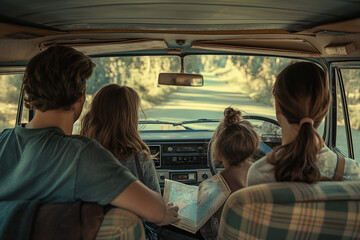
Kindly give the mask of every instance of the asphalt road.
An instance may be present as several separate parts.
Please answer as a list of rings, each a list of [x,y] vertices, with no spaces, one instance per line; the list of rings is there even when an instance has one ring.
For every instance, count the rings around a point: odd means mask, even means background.
[[[275,119],[275,112],[273,107],[252,101],[247,95],[239,91],[238,89],[229,87],[227,83],[213,76],[204,76],[204,87],[179,87],[178,91],[173,93],[162,103],[153,107],[153,108],[145,110],[146,118],[148,120],[157,120],[174,122],[178,122],[188,120],[193,120],[205,118],[210,119],[219,119],[223,118],[223,112],[226,107],[231,106],[245,112],[245,114],[252,114],[265,116]],[[343,126],[338,126],[338,138],[337,143],[342,150],[347,154],[346,138]],[[359,159],[360,153],[360,131],[356,130],[352,130],[352,135],[356,159]],[[319,129],[320,134],[322,132],[321,127]]]
[[[226,82],[220,80],[212,76],[204,76],[204,86],[200,87],[179,87],[178,91],[170,95],[164,102],[145,111],[146,117],[149,120],[163,120],[177,122],[187,120],[194,120],[203,118],[212,119],[219,119],[223,118],[223,112],[225,108],[231,106],[245,112],[245,114],[255,114],[275,118],[275,112],[273,107],[258,103],[252,101],[248,96],[236,89],[229,87]]]

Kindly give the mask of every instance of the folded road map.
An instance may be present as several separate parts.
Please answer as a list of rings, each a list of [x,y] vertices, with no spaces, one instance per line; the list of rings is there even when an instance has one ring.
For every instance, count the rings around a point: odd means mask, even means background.
[[[163,197],[166,202],[172,202],[179,207],[179,213],[180,222],[173,224],[175,226],[190,232],[195,233],[222,205],[230,194],[231,192],[221,174],[217,174],[202,182],[199,186],[189,185],[171,180],[165,178],[165,184]]]

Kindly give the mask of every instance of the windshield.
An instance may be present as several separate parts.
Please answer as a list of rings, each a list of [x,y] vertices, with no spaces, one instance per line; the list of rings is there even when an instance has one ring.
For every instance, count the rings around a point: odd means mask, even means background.
[[[159,130],[163,131],[176,130],[214,130],[218,125],[219,120],[223,118],[223,112],[225,108],[230,106],[241,110],[243,116],[252,115],[266,117],[275,120],[274,101],[272,94],[272,87],[277,73],[292,61],[292,59],[273,57],[251,56],[212,55],[186,56],[184,60],[184,73],[202,74],[204,78],[204,87],[157,86],[158,73],[179,73],[181,68],[180,58],[176,56],[147,56],[95,58],[94,61],[97,66],[87,85],[87,104],[84,109],[85,113],[93,96],[102,86],[111,83],[116,83],[134,88],[141,97],[142,110],[139,114],[139,131],[146,131]],[[264,121],[251,120],[254,125],[264,128]],[[80,126],[77,122],[75,128]]]

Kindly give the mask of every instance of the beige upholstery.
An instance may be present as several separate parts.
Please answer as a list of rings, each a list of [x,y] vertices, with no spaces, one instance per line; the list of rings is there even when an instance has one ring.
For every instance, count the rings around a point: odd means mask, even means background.
[[[137,216],[130,211],[119,208],[113,208],[108,212],[107,212],[105,216],[96,238],[98,240],[145,240],[145,234],[142,220]]]
[[[232,194],[227,201],[223,210],[219,230],[218,239],[224,240],[237,239],[244,239],[248,240],[255,239],[324,239],[360,239],[360,181],[355,182],[320,182],[316,184],[296,183],[271,183],[258,185],[242,189]]]

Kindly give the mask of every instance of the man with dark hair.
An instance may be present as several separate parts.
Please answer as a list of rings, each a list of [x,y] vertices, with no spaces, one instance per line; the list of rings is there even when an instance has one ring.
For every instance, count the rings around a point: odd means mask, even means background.
[[[103,205],[110,204],[130,210],[148,221],[161,225],[169,224],[178,221],[177,214],[178,208],[164,203],[160,195],[146,187],[139,181],[107,150],[94,140],[82,136],[72,135],[73,124],[80,116],[85,99],[86,81],[91,75],[95,65],[89,57],[71,48],[60,46],[56,46],[48,49],[32,58],[27,67],[23,78],[25,106],[36,110],[34,118],[28,123],[11,129],[7,129],[0,133],[0,197],[1,201],[24,200],[38,200],[44,203],[59,203],[80,201],[97,203]]]

